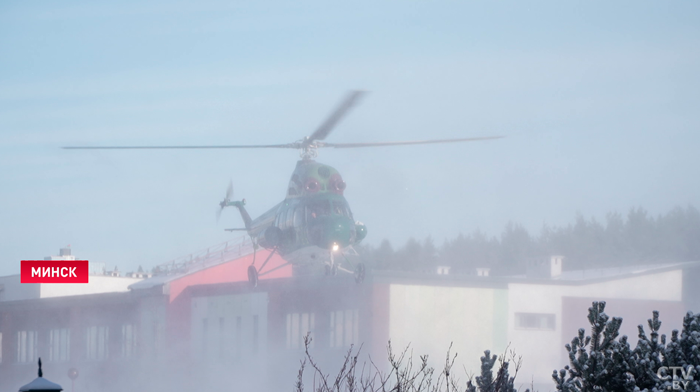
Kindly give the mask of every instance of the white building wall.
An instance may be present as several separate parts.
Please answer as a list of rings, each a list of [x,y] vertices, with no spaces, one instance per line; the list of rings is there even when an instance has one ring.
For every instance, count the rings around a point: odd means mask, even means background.
[[[547,283],[510,283],[508,291],[508,337],[512,349],[525,360],[518,378],[525,381],[552,385],[551,376],[553,370],[563,368],[568,362],[564,346],[568,341],[564,342],[562,338],[562,297],[591,297],[607,301],[618,299],[669,301],[682,301],[682,276],[683,270],[678,270],[583,285],[557,284],[555,280]],[[520,329],[515,327],[515,313],[555,314],[554,330]],[[589,329],[587,325],[581,325],[582,328]]]
[[[168,302],[166,296],[149,296],[144,298],[139,302],[138,319],[138,332],[137,340],[139,343],[139,351],[143,357],[155,364],[163,364],[158,359],[163,358],[166,353],[178,351],[179,347],[172,347],[167,344],[167,306]]]
[[[250,362],[255,359],[263,358],[267,348],[267,308],[268,298],[265,292],[247,294],[214,296],[210,297],[196,297],[192,299],[191,320],[191,347],[195,358],[203,362],[224,361]]]
[[[429,355],[432,364],[438,371],[443,368],[447,351],[452,343],[452,354],[458,353],[454,371],[462,372],[463,367],[477,375],[480,367],[480,358],[487,349],[498,355],[505,347],[507,294],[504,289],[499,289],[480,287],[453,287],[391,284],[390,289],[390,299],[389,336],[395,353],[399,353],[407,347],[411,348],[416,360],[418,355]]]
[[[20,274],[16,275],[12,275],[0,277],[0,301],[11,301],[29,299],[39,298],[40,294],[40,284],[22,284]]]

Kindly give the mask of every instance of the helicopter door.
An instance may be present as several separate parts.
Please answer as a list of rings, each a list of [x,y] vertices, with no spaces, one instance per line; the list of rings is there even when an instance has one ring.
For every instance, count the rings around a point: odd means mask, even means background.
[[[293,227],[293,208],[286,208],[278,214],[276,218],[275,224],[283,233],[287,229]]]
[[[304,225],[304,208],[303,206],[299,206],[294,210],[294,214],[293,223],[294,227],[298,229]]]
[[[294,225],[294,208],[288,208],[285,213],[285,230],[283,231],[285,240],[286,240],[287,244],[291,246],[296,240],[296,231]]]
[[[294,232],[295,230],[297,240],[304,242],[303,241],[305,240],[304,225],[305,224],[304,219],[304,206],[297,206],[294,210],[293,222]]]
[[[293,224],[294,216],[294,210],[293,208],[289,208],[286,212],[286,223],[285,227],[288,229],[293,229],[294,227],[294,222]]]
[[[284,249],[290,246],[296,241],[296,235],[294,226],[293,222],[294,218],[294,208],[287,208],[280,212],[277,217],[275,226],[279,228],[282,234],[281,241],[281,245]]]
[[[284,229],[286,225],[286,217],[285,212],[287,211],[282,211],[277,214],[275,224],[273,224],[281,230],[285,230]]]

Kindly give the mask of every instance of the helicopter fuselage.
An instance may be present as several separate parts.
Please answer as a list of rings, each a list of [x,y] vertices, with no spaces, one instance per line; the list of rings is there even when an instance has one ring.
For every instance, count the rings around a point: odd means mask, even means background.
[[[268,249],[275,249],[282,257],[289,256],[288,261],[294,263],[314,262],[316,258],[314,252],[324,250],[333,251],[341,250],[359,243],[366,235],[366,227],[361,223],[355,221],[348,203],[343,195],[345,184],[337,170],[327,165],[308,159],[299,160],[290,180],[285,200],[255,219],[251,221],[241,201],[228,204],[238,207],[246,224],[247,231],[257,244]]]

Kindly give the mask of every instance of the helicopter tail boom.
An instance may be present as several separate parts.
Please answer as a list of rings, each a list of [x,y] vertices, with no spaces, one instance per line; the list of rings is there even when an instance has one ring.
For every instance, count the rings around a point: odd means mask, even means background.
[[[245,230],[250,231],[252,227],[252,220],[249,214],[245,208],[245,199],[239,201],[228,201],[224,206],[231,206],[236,207],[239,211],[244,222]],[[238,230],[240,229],[235,229]]]

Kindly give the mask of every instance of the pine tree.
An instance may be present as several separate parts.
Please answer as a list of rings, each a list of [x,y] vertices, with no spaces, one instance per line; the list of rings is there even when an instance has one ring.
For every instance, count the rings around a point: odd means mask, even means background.
[[[503,355],[500,359],[498,370],[494,379],[493,368],[499,358],[495,355],[491,355],[490,351],[486,350],[481,358],[481,369],[480,376],[475,377],[476,386],[470,379],[468,382],[466,392],[518,392],[514,385],[516,376],[521,364],[521,359],[517,357],[511,352],[511,359],[506,361]],[[512,377],[509,373],[509,366],[511,362],[515,365],[515,373]],[[525,392],[530,392],[527,388]]]
[[[589,311],[588,319],[591,326],[591,336],[586,336],[584,329],[580,329],[578,334],[567,347],[570,364],[552,375],[558,391],[565,392],[589,392],[596,391],[625,392],[642,391],[657,392],[681,389],[685,391],[700,392],[700,316],[690,312],[686,314],[680,336],[677,330],[673,330],[670,342],[666,345],[666,336],[659,334],[661,324],[658,311],[654,311],[652,318],[647,321],[651,332],[648,337],[642,325],[638,326],[639,333],[637,346],[632,350],[625,335],[617,339],[622,321],[621,317],[610,319],[604,312],[606,302],[594,302]],[[678,371],[676,379],[659,370],[664,368],[669,369],[673,367],[681,367],[690,378],[686,378]]]

